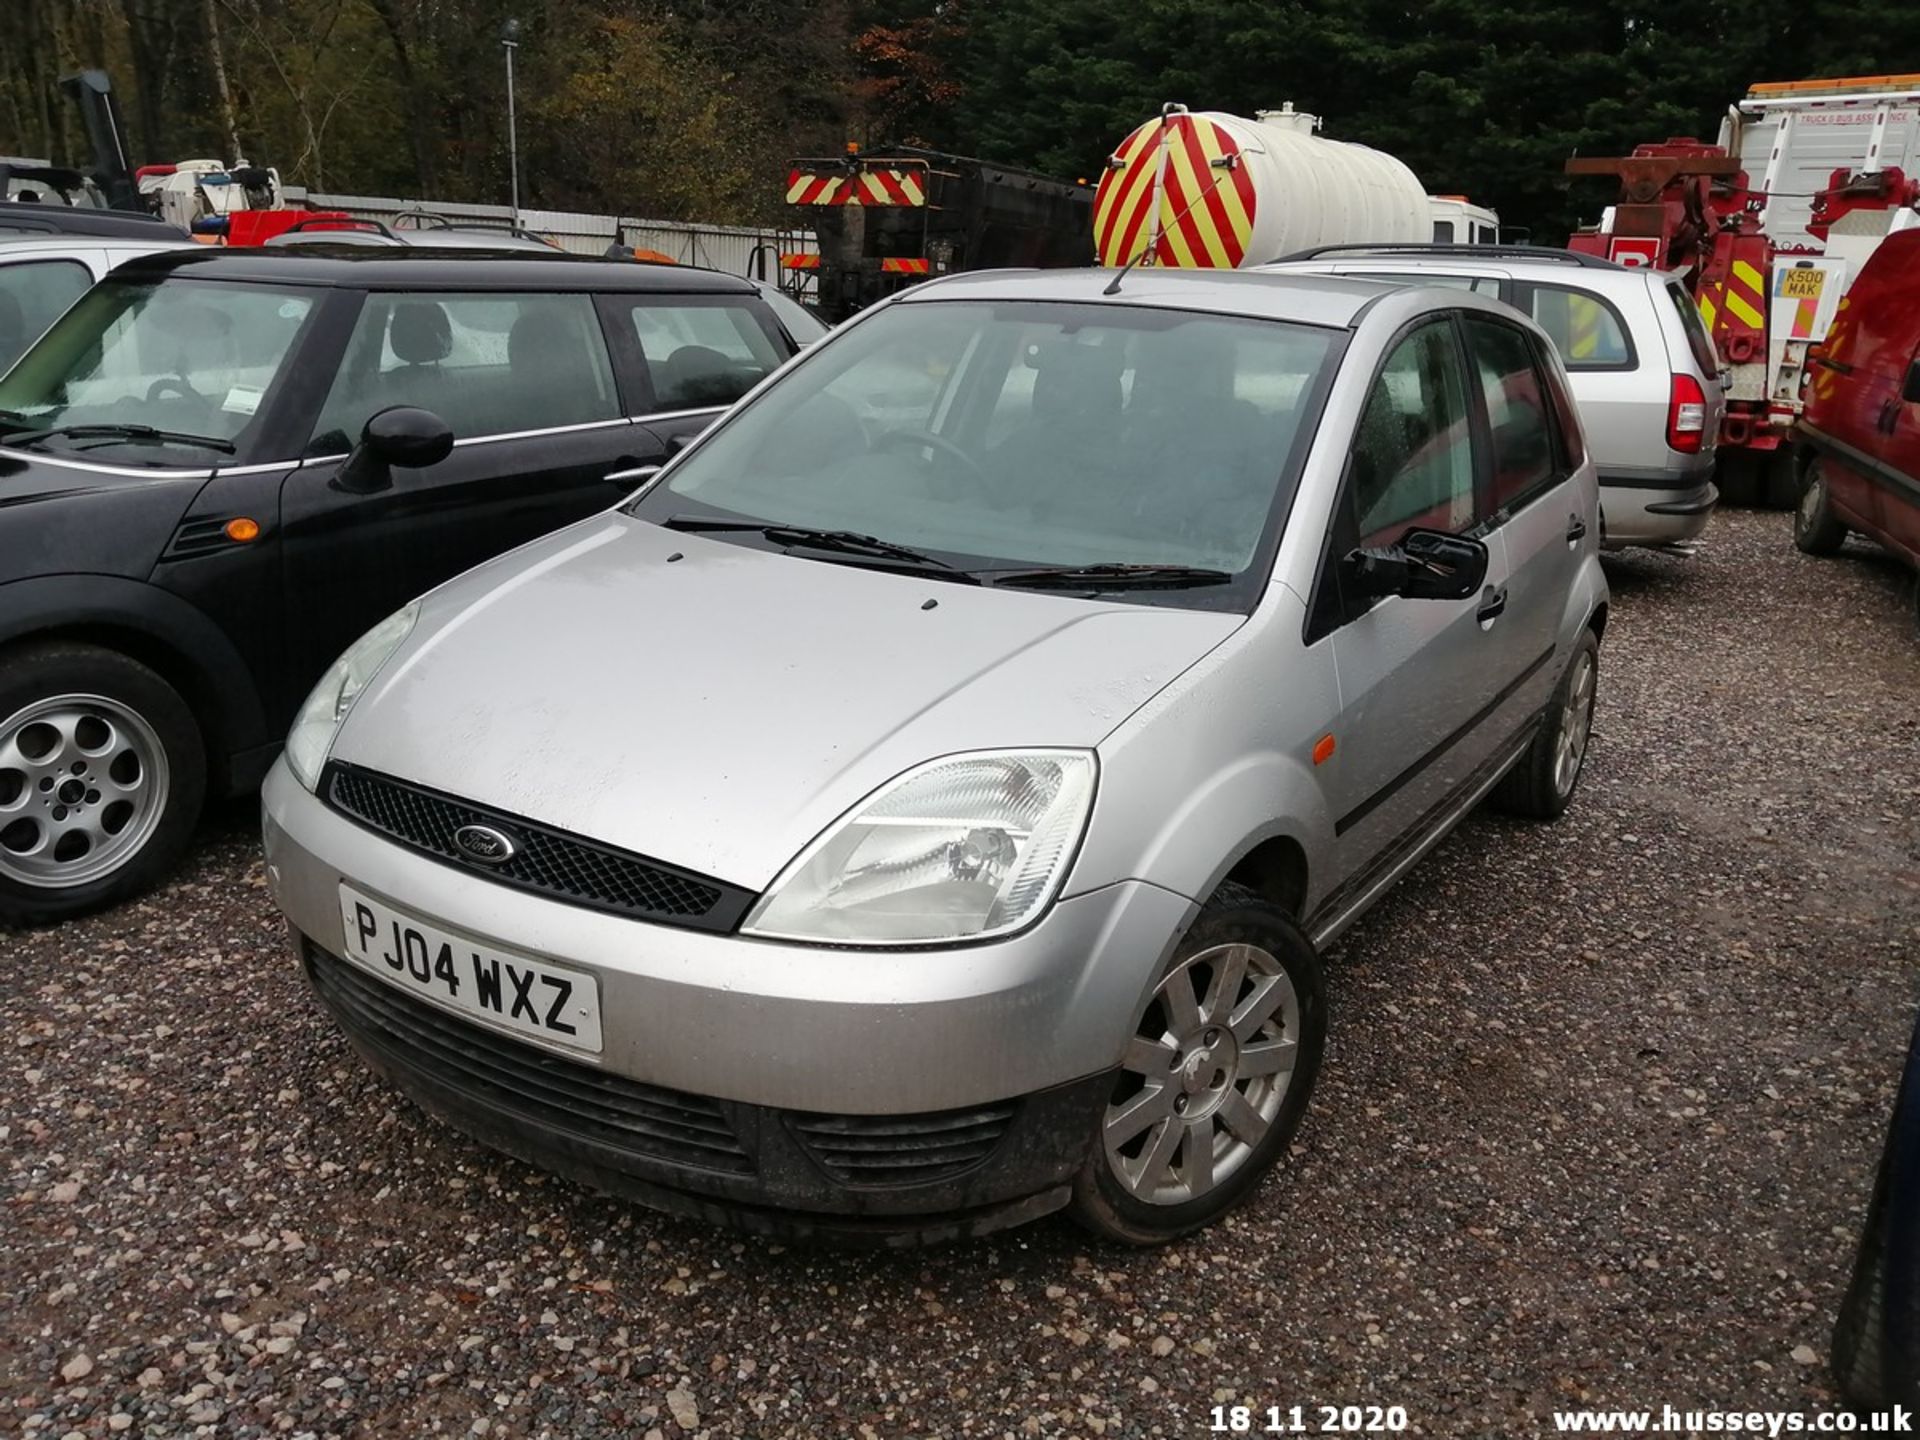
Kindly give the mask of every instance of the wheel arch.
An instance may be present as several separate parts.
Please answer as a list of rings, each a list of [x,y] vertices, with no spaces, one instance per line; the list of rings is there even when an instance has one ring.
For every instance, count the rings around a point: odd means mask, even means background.
[[[1206,774],[1168,769],[1161,755],[1126,756],[1106,763],[1107,813],[1097,815],[1069,883],[1069,894],[1128,879],[1142,880],[1202,904],[1230,877],[1268,898],[1286,896],[1284,907],[1297,917],[1310,909],[1323,878],[1309,866],[1308,857],[1328,854],[1334,835],[1325,795],[1303,761],[1276,750],[1265,750]]]
[[[36,642],[65,640],[113,649],[149,667],[181,693],[202,728],[211,776],[225,776],[232,756],[267,742],[265,713],[252,674],[231,642],[208,617],[187,602],[155,586],[120,577],[89,575],[39,577],[0,586],[0,657]]]
[[[1283,910],[1295,920],[1304,922],[1310,875],[1306,849],[1299,839],[1288,833],[1277,833],[1247,845],[1220,881],[1242,885]]]

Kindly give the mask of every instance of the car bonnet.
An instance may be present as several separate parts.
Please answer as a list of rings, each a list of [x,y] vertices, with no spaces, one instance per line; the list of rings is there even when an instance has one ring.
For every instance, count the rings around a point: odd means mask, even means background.
[[[612,514],[587,521],[471,572],[429,596],[415,631],[347,717],[331,757],[753,889],[762,889],[817,833],[889,779],[932,757],[995,747],[1091,747],[1244,622],[1239,614],[1124,604],[952,583],[763,551]]]

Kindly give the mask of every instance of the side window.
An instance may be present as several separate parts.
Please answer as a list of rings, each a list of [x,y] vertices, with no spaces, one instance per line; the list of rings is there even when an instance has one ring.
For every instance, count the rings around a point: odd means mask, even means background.
[[[0,265],[0,374],[4,372],[92,283],[91,273],[81,264],[67,260],[46,260]]]
[[[459,440],[617,419],[620,413],[604,338],[590,296],[575,294],[384,294],[368,294],[307,450],[310,455],[348,451],[371,414],[394,405],[418,406],[442,416]]]
[[[1514,509],[1558,481],[1560,475],[1548,399],[1526,333],[1487,317],[1469,316],[1466,322],[1469,347],[1485,401],[1491,432],[1492,510]]]
[[[1361,546],[1392,545],[1405,531],[1416,526],[1458,532],[1475,525],[1474,463],[1466,375],[1450,321],[1442,319],[1424,324],[1401,341],[1385,362],[1369,397],[1350,455],[1350,493]]]
[[[1433,241],[1437,244],[1450,244],[1454,242],[1455,236],[1455,228],[1452,221],[1435,221],[1433,227]]]
[[[1616,309],[1607,301],[1589,292],[1548,284],[1530,286],[1530,306],[1532,315],[1553,340],[1569,370],[1632,370],[1637,363],[1625,325]]]
[[[624,295],[618,302],[627,311],[653,390],[652,410],[662,411],[730,405],[780,364],[784,357],[755,310],[743,300],[702,301],[698,296],[635,296],[630,305]]]

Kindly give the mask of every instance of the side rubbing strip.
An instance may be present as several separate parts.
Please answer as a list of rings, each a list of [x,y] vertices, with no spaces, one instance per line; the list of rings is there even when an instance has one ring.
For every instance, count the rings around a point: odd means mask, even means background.
[[[1342,835],[1391,798],[1449,749],[1489,718],[1530,679],[1548,664],[1557,650],[1557,646],[1551,646],[1502,689],[1493,699],[1465,722],[1335,823],[1336,836]]]

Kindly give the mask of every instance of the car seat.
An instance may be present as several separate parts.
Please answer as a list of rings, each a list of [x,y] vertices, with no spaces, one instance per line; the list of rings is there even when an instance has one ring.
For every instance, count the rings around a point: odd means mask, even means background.
[[[440,364],[452,351],[452,328],[445,309],[436,301],[403,300],[394,305],[388,324],[387,344],[401,364],[378,378],[381,406],[410,405],[439,412],[444,410],[448,379]]]
[[[1123,396],[1122,376],[1123,350],[1119,344],[1090,344],[1062,340],[1038,346],[1029,363],[1035,368],[1030,413],[992,452],[994,477],[1007,501],[1030,503],[1045,512],[1079,508],[1075,501],[1084,500],[1084,479],[1091,469],[1106,470],[1105,460],[1118,449]]]
[[[1230,344],[1211,337],[1173,335],[1145,349],[1151,360],[1136,375],[1127,415],[1127,493],[1114,498],[1154,528],[1219,554],[1221,564],[1250,548],[1264,520],[1284,456],[1278,441],[1278,426],[1261,408],[1236,395],[1235,354]]]
[[[721,352],[705,346],[687,345],[674,350],[655,370],[661,392],[656,399],[666,405],[692,407],[732,404],[748,388],[737,374],[735,365]]]

